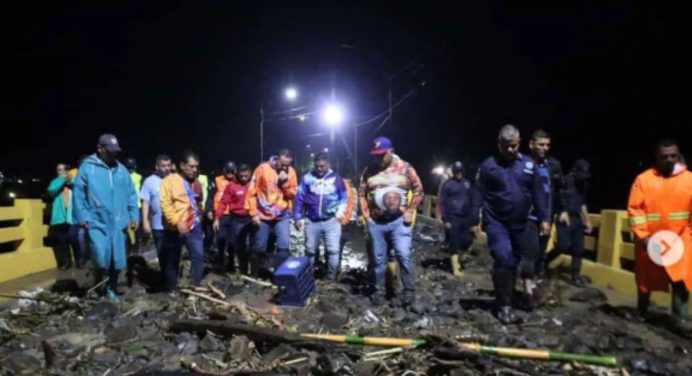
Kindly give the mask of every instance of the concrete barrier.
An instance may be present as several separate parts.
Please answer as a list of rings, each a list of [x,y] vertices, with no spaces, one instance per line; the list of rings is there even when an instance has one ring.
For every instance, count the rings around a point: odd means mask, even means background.
[[[635,298],[637,294],[637,288],[633,271],[635,246],[632,242],[633,237],[626,210],[604,210],[599,214],[590,214],[590,218],[594,228],[593,235],[585,235],[585,249],[595,254],[595,260],[584,259],[582,263],[582,274],[588,276],[596,287],[613,290]],[[441,223],[441,219],[436,218],[436,196],[427,195],[419,209],[419,214],[437,221]],[[670,293],[654,292],[651,300],[660,306],[669,307],[671,303]],[[569,267],[572,258],[567,255],[562,255],[551,263],[550,268],[556,268]],[[553,227],[548,249],[552,249],[555,245],[556,235],[555,227]],[[692,314],[692,304],[689,309]]]
[[[48,226],[43,224],[43,214],[44,204],[39,200],[16,200],[13,207],[0,207],[0,244],[4,247],[0,257],[0,282],[8,281],[13,279],[56,268],[56,261],[52,249],[43,245],[43,239],[47,236]]]

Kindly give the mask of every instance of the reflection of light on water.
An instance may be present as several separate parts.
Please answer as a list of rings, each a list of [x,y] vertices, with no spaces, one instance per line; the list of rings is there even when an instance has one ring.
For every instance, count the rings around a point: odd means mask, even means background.
[[[347,242],[343,248],[341,263],[341,268],[342,272],[351,269],[363,269],[367,268],[367,258],[364,250],[361,252],[356,251],[351,247],[351,243]],[[305,243],[304,232],[296,230],[292,224],[291,226],[291,245],[290,249],[295,256],[305,256]],[[321,259],[326,261],[323,243],[321,241],[319,247],[319,252]]]

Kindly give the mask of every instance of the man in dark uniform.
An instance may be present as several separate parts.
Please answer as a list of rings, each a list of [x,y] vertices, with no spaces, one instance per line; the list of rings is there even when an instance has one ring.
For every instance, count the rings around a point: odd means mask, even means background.
[[[564,177],[564,186],[559,192],[561,199],[565,204],[560,215],[556,226],[557,232],[557,241],[556,248],[545,257],[547,264],[561,254],[568,254],[572,255],[571,270],[571,276],[572,284],[578,287],[583,287],[586,283],[585,279],[580,275],[581,265],[584,249],[584,233],[591,233],[593,227],[589,219],[586,201],[590,165],[585,159],[579,159],[574,162],[571,172]]]
[[[520,136],[518,129],[512,125],[507,125],[500,129],[498,140],[498,155],[488,158],[480,165],[472,193],[472,214],[476,215],[482,210],[483,226],[488,237],[488,245],[494,259],[493,278],[496,301],[496,317],[504,324],[514,323],[518,321],[512,310],[512,299],[519,263],[524,253],[536,252],[539,240],[530,225],[529,215],[532,208],[536,209],[540,224],[541,235],[550,232],[548,205],[534,161],[530,157],[519,154]]]
[[[563,186],[563,173],[561,164],[559,160],[549,154],[551,147],[551,138],[549,133],[543,130],[539,129],[533,132],[532,137],[529,143],[529,148],[536,164],[538,173],[541,179],[543,190],[547,197],[551,222],[556,214],[559,214],[564,206],[561,197],[558,193]],[[545,260],[545,253],[547,249],[550,233],[539,237],[539,243],[538,252],[535,256],[535,271],[538,276],[542,276],[545,272],[546,265]],[[538,219],[534,210],[530,217],[534,224],[538,226]]]
[[[461,266],[460,259],[462,252],[468,251],[473,242],[473,235],[470,229],[477,224],[477,216],[474,218],[470,209],[470,182],[464,178],[464,167],[462,162],[457,161],[451,167],[452,173],[452,177],[444,182],[440,190],[439,198],[442,203],[442,207],[441,216],[449,235],[449,248],[452,253],[451,260],[452,271],[455,276],[461,276]]]

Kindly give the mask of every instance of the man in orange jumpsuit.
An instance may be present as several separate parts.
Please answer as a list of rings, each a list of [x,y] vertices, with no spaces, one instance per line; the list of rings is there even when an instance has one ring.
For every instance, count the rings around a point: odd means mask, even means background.
[[[635,273],[638,290],[638,306],[641,316],[646,317],[649,304],[651,291],[669,291],[672,285],[672,307],[674,323],[678,329],[688,331],[692,329],[688,309],[689,292],[692,288],[692,230],[690,222],[690,212],[692,204],[692,174],[681,161],[681,155],[677,144],[671,140],[661,140],[655,150],[656,165],[637,177],[632,187],[628,203],[628,214],[636,242],[635,257]],[[682,241],[682,254],[668,251],[678,241]],[[665,230],[672,232],[666,235]]]

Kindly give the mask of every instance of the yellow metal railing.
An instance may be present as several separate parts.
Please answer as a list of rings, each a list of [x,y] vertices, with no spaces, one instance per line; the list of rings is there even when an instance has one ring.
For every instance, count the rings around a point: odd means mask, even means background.
[[[39,200],[20,200],[15,200],[14,207],[0,207],[0,243],[3,247],[0,256],[0,282],[3,282],[28,275],[55,268],[57,263],[51,248],[43,246],[43,239],[47,236],[48,226],[43,224],[43,214],[44,204]]]
[[[601,288],[611,289],[632,297],[636,297],[637,290],[634,273],[628,269],[627,264],[634,265],[634,245],[632,241],[632,234],[626,211],[622,210],[604,210],[599,214],[590,214],[590,218],[594,228],[593,235],[585,235],[585,249],[595,253],[595,261],[584,259],[582,263],[582,274],[590,277],[594,285]],[[426,196],[419,210],[420,215],[437,220],[436,215],[436,196]],[[654,292],[651,299],[656,303],[663,306],[669,306],[671,301],[670,294],[661,292]],[[571,257],[567,255],[562,255],[551,263],[550,267],[555,268],[569,265]],[[554,227],[547,249],[553,249],[557,232]],[[689,310],[692,314],[692,305]]]

